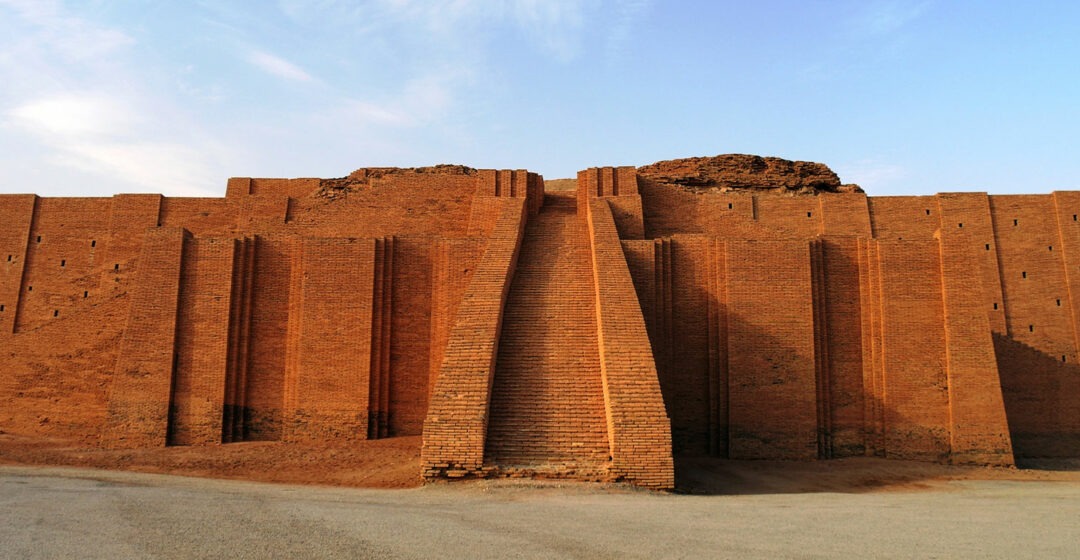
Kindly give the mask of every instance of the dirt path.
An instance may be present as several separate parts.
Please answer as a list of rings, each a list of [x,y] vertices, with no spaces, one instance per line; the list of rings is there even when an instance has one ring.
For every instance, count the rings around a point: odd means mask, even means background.
[[[1080,553],[1080,482],[961,481],[929,483],[918,491],[691,496],[575,484],[548,485],[508,481],[495,483],[445,484],[405,490],[370,490],[277,485],[91,470],[30,467],[0,467],[0,539],[5,557],[26,558],[500,558],[1066,558]]]

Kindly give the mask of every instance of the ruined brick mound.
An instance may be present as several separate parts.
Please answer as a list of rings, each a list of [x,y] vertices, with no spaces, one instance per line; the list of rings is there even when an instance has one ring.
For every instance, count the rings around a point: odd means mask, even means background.
[[[737,189],[770,190],[802,194],[815,194],[819,192],[864,192],[859,186],[854,184],[842,184],[837,174],[824,164],[812,162],[787,160],[782,158],[740,154],[727,154],[711,157],[698,157],[661,161],[638,169],[638,174],[657,183],[678,185],[691,190],[700,191],[714,190],[725,191]]]

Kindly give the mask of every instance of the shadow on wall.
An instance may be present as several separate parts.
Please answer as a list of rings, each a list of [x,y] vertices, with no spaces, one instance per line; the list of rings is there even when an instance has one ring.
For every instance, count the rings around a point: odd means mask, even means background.
[[[1063,363],[1059,357],[1049,355],[1004,335],[994,333],[993,337],[1007,418],[1017,460],[1043,458],[1080,458],[1080,365],[1069,363]]]

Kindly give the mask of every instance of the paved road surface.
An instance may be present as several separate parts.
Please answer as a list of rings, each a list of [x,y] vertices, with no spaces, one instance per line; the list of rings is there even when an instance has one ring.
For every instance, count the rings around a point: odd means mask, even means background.
[[[442,485],[412,490],[364,490],[286,486],[74,469],[0,467],[0,558],[440,558],[1080,558],[1080,484],[1073,482],[954,482],[919,491],[858,494],[817,493],[744,496],[695,496],[669,495],[617,489]]]

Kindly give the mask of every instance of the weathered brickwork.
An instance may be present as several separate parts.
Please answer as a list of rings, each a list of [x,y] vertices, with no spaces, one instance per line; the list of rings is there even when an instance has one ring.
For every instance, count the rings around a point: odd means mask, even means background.
[[[918,197],[869,197],[857,191],[797,193],[766,189],[688,188],[625,166],[580,171],[577,192],[545,193],[542,177],[525,171],[440,166],[414,169],[369,168],[340,179],[229,179],[224,198],[170,198],[152,194],[76,199],[0,195],[0,430],[112,447],[204,445],[257,440],[333,442],[423,434],[421,473],[426,477],[563,476],[672,488],[675,458],[686,455],[799,460],[865,455],[962,463],[1009,465],[1018,457],[1078,457],[1080,445],[1080,192],[1009,196],[960,192]]]

